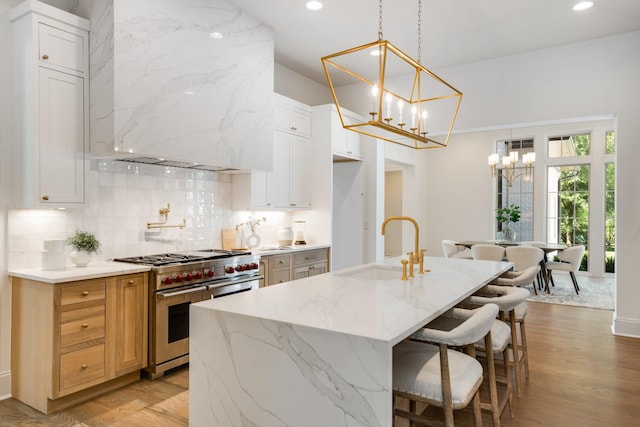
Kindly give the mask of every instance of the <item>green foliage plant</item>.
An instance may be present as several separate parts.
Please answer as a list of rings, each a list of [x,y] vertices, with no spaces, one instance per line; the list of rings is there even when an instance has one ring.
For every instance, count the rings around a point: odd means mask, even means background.
[[[511,204],[510,206],[501,208],[497,210],[497,216],[496,218],[499,223],[512,222],[519,222],[521,214],[519,205]]]
[[[100,244],[93,234],[85,231],[77,230],[73,235],[66,240],[67,243],[77,250],[83,250],[89,253],[98,253],[100,246]]]

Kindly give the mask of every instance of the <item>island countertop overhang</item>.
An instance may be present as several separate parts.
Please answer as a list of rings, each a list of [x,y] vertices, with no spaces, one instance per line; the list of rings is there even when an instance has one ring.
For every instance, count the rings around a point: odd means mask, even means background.
[[[336,271],[269,287],[220,299],[197,303],[197,307],[301,326],[382,341],[395,345],[423,325],[457,304],[460,300],[476,291],[504,272],[512,268],[512,264],[507,262],[478,261],[425,257],[425,264],[431,271],[405,281],[401,280],[400,258],[387,258],[384,261]],[[389,269],[397,269],[397,278],[393,278],[395,270],[379,280],[357,273],[382,267]]]

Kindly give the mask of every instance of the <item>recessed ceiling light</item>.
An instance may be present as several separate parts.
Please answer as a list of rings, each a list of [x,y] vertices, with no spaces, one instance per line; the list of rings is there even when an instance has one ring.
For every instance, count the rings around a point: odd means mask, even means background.
[[[586,10],[590,8],[594,5],[594,3],[590,1],[585,1],[577,3],[573,6],[573,10],[576,11],[581,11]]]
[[[220,39],[224,37],[222,33],[218,32],[213,32],[209,34],[210,37],[214,39]]]
[[[322,9],[323,8],[323,4],[321,2],[317,1],[308,1],[306,4],[306,8],[313,11],[317,11]]]

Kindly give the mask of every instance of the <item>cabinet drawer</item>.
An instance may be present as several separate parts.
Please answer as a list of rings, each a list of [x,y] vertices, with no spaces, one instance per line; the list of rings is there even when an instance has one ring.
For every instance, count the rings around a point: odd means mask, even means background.
[[[269,267],[271,269],[277,269],[282,268],[289,267],[290,265],[291,256],[288,254],[284,255],[276,255],[270,256],[268,257]]]
[[[327,254],[326,250],[309,250],[311,251],[306,251],[299,253],[293,254],[293,266],[301,265],[309,263],[313,263],[319,261],[327,260]]]
[[[60,391],[62,391],[101,378],[105,376],[105,348],[104,343],[91,347],[60,355]]]
[[[290,270],[287,268],[285,269],[277,269],[272,271],[270,285],[274,285],[290,281],[291,279],[291,274]]]
[[[74,285],[66,285],[62,288],[60,304],[63,306],[73,304],[104,299],[105,297],[106,281],[96,281],[94,282],[85,282]]]
[[[99,338],[105,337],[105,305],[99,305],[80,309],[72,310],[61,313],[60,347],[64,347]]]

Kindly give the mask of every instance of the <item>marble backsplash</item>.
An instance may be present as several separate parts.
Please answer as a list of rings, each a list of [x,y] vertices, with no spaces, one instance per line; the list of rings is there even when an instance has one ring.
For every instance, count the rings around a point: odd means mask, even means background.
[[[291,225],[292,212],[240,212],[231,210],[231,174],[108,160],[90,160],[86,180],[86,202],[83,207],[64,210],[49,209],[45,210],[19,209],[10,210],[8,217],[8,269],[40,267],[44,240],[68,238],[77,228],[94,233],[101,244],[101,251],[93,259],[104,260],[121,257],[185,250],[212,248],[222,248],[221,229],[233,227],[251,217],[268,219],[258,229],[263,245],[277,243],[276,230],[279,225]],[[146,229],[146,222],[159,222],[164,219],[158,212],[169,204],[170,208],[167,225],[178,224],[185,218],[186,225],[185,229],[174,228]]]

